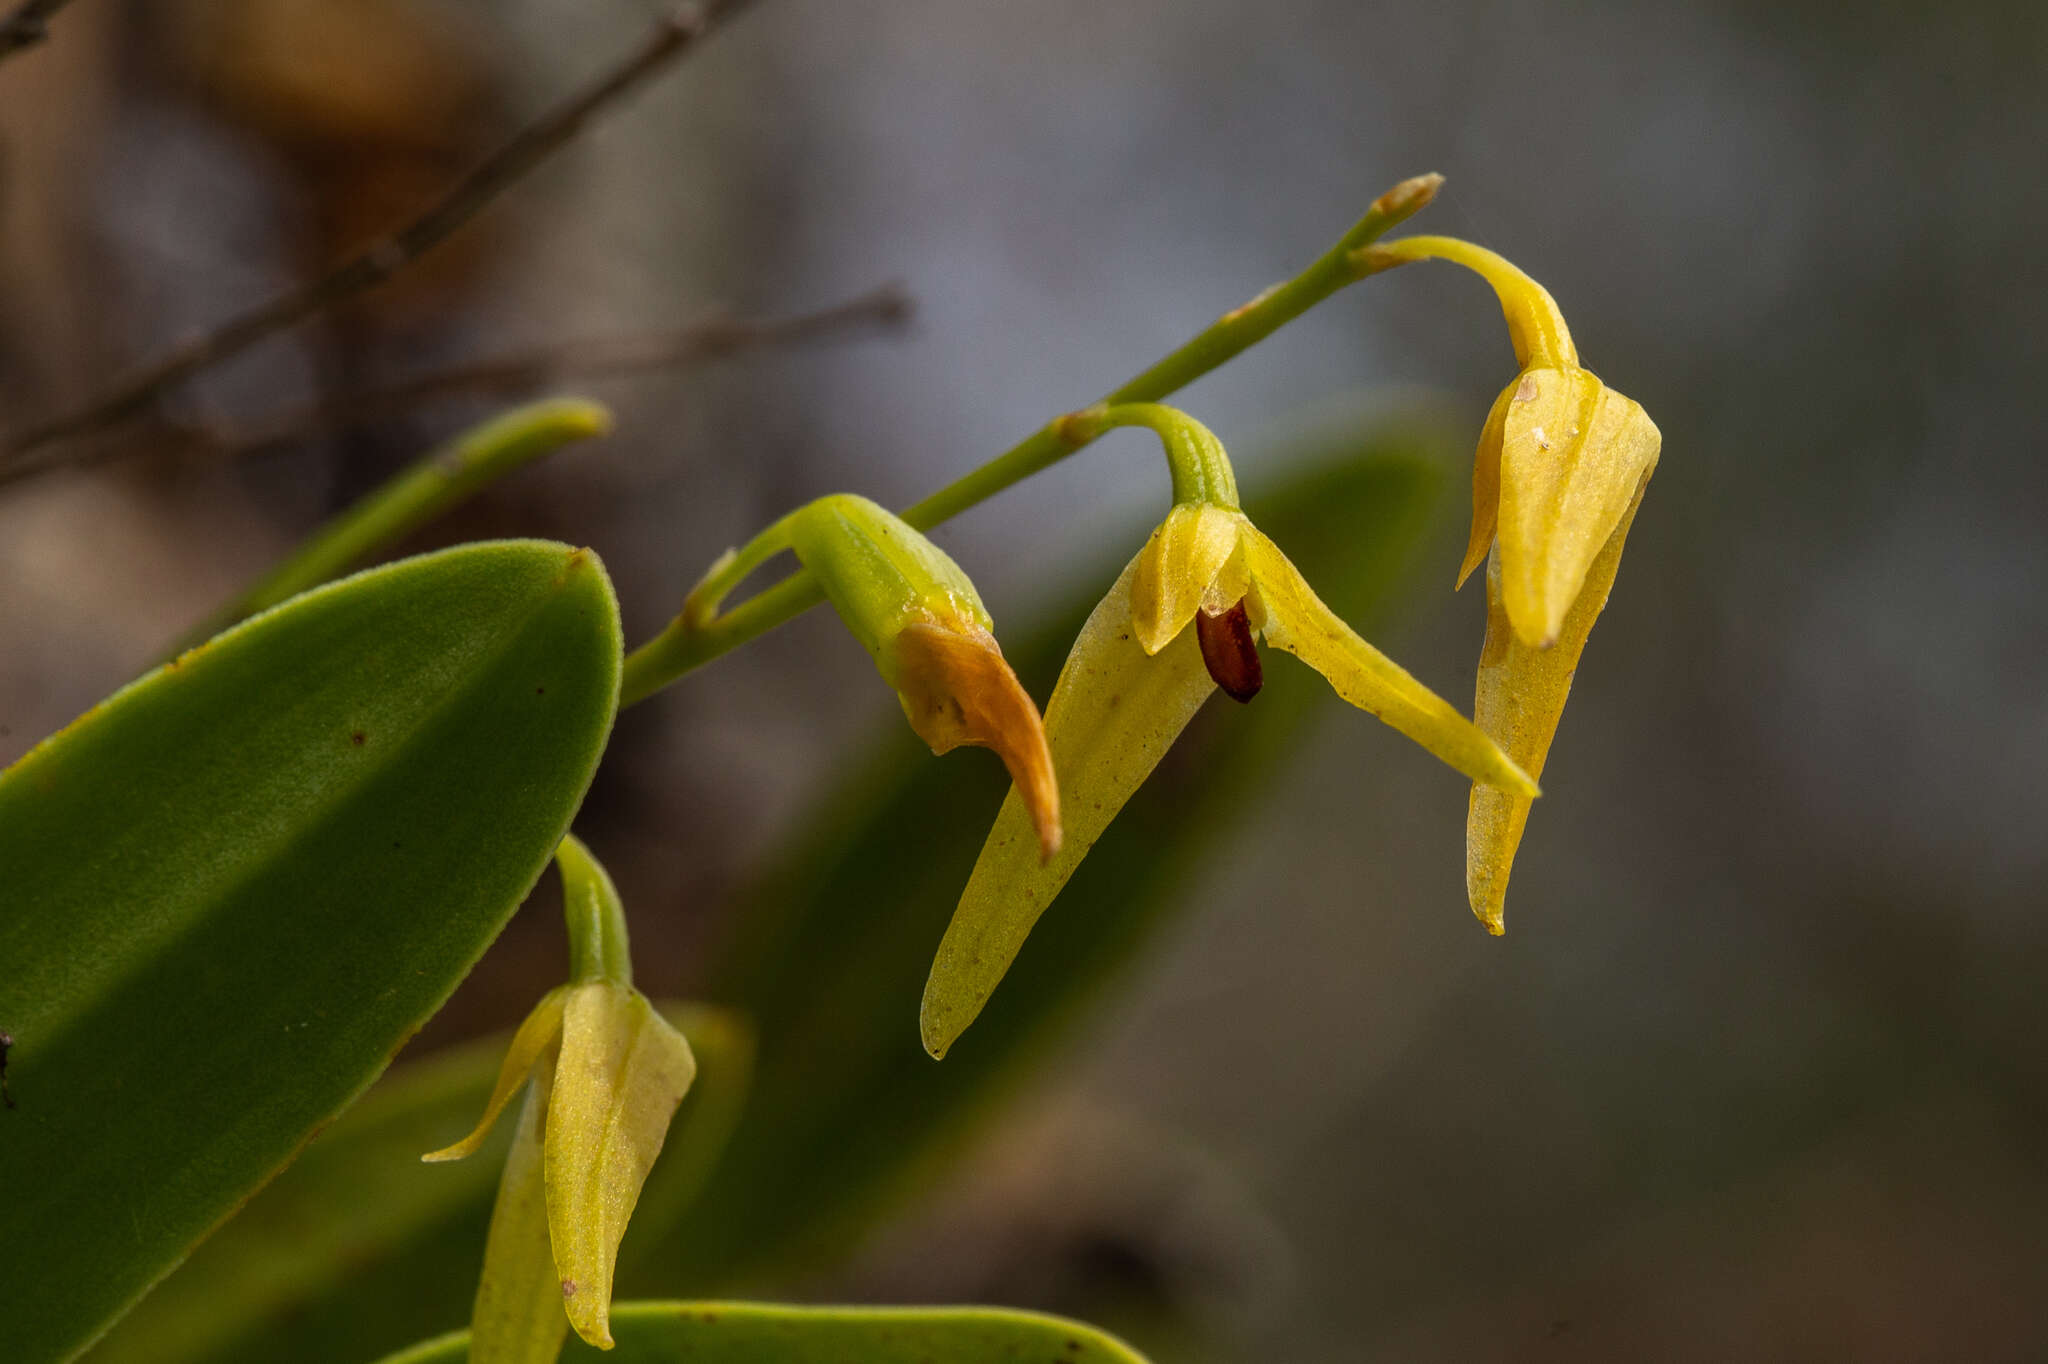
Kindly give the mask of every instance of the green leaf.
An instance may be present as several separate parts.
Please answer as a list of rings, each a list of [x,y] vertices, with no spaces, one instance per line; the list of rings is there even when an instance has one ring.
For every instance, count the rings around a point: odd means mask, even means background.
[[[466,1130],[483,1108],[511,1035],[507,1032],[394,1068],[369,1094],[314,1140],[303,1155],[216,1233],[87,1353],[86,1364],[357,1364],[465,1319],[476,1290],[492,1203],[513,1123],[499,1122],[484,1147],[468,1160],[428,1165],[419,1156]],[[621,1256],[625,1263],[673,1229],[722,1149],[743,1102],[751,1067],[752,1035],[742,1020],[724,1010],[665,1002],[660,1011],[688,1037],[700,1070],[642,1195]]]
[[[603,569],[589,552],[539,541],[468,546],[392,565],[307,594],[192,651],[122,691],[0,775],[0,1023],[16,1040],[8,1072],[16,1108],[0,1111],[0,1283],[7,1284],[7,1356],[27,1364],[73,1356],[294,1155],[310,1134],[355,1098],[468,971],[544,868],[590,781],[615,713],[621,649],[617,607]]]
[[[1057,1047],[1082,1004],[1170,920],[1237,812],[1304,735],[1306,721],[1330,700],[1329,687],[1306,669],[1274,668],[1254,705],[1208,705],[1102,839],[1036,929],[979,1022],[941,1064],[925,1056],[916,1023],[924,978],[1003,793],[999,768],[934,760],[900,741],[839,788],[736,919],[736,942],[709,994],[753,1018],[761,1042],[754,1096],[713,1180],[657,1261],[662,1275],[621,1274],[624,1293],[754,1291],[786,1270],[839,1252],[889,1200],[962,1140],[1012,1080]],[[1315,577],[1331,607],[1366,627],[1402,579],[1432,518],[1436,476],[1413,452],[1445,447],[1441,435],[1412,428],[1383,430],[1246,503],[1247,510]],[[1090,607],[1117,570],[1107,563],[1050,629],[1008,651],[1018,670],[1043,695]],[[1143,539],[1141,529],[1117,547],[1118,563]]]
[[[978,1308],[817,1308],[714,1302],[692,1303],[643,1303],[619,1304],[612,1317],[617,1348],[605,1353],[572,1339],[561,1357],[565,1364],[677,1364],[869,1364],[1136,1364],[1146,1362],[1128,1346],[1088,1326],[1043,1314]],[[380,1364],[461,1364],[468,1359],[468,1333],[457,1332],[389,1356]]]

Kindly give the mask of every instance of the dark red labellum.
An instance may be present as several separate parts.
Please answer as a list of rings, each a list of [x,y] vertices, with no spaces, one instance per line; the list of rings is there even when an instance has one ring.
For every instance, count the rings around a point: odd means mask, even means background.
[[[1207,670],[1220,689],[1239,703],[1249,702],[1261,689],[1263,680],[1262,665],[1243,600],[1241,600],[1223,612],[1215,614],[1198,610],[1195,620],[1197,636]]]

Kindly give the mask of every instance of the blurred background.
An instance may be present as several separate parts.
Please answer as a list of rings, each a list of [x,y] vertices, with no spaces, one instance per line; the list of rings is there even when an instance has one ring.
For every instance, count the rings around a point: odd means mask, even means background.
[[[1383,728],[1335,705],[1221,833],[1144,949],[980,1135],[852,1248],[787,1288],[816,1298],[1017,1302],[1101,1319],[1171,1360],[2038,1359],[2048,1354],[2048,852],[2038,790],[2048,766],[2048,414],[2040,243],[2048,222],[2048,10],[2034,3],[1691,4],[1132,0],[1122,4],[765,1],[394,283],[193,381],[94,446],[96,464],[0,487],[0,759],[9,760],[134,674],[326,516],[506,399],[472,393],[294,426],[293,413],[510,349],[677,328],[718,305],[744,316],[790,313],[901,280],[916,320],[577,389],[614,406],[617,432],[517,475],[405,548],[526,534],[594,545],[619,586],[630,644],[660,628],[709,559],[802,499],[844,488],[904,504],[1105,390],[1324,248],[1391,182],[1430,169],[1450,179],[1418,224],[1499,248],[1556,294],[1590,366],[1654,414],[1665,452],[1559,736],[1509,898],[1509,936],[1489,940],[1463,903],[1463,783]],[[652,0],[78,0],[43,46],[0,67],[0,400],[12,426],[70,407],[134,366],[400,224],[529,117],[638,41]],[[850,762],[917,743],[845,632],[814,613],[625,715],[580,827],[622,883],[650,991],[693,994],[745,897]],[[1453,597],[1471,439],[1513,364],[1493,298],[1470,276],[1431,266],[1363,283],[1180,396],[1258,482],[1313,430],[1418,405],[1446,417],[1438,517],[1379,642],[1448,698],[1467,700],[1484,612],[1477,588]],[[1000,626],[1018,630],[1091,589],[1165,503],[1155,454],[1123,436],[955,521],[937,537],[975,576]],[[544,891],[414,1050],[506,1026],[561,972],[561,935]]]

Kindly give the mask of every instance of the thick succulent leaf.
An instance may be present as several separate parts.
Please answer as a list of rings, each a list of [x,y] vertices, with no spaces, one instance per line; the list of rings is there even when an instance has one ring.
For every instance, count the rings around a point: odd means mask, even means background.
[[[1146,1364],[1140,1355],[1117,1340],[1081,1323],[1035,1313],[981,1308],[868,1308],[790,1307],[740,1303],[623,1303],[615,1314],[617,1349],[605,1354],[573,1341],[561,1360],[617,1364],[927,1364]],[[467,1333],[455,1333],[392,1355],[381,1364],[464,1364],[470,1357]]]
[[[1375,716],[1469,778],[1533,797],[1538,793],[1534,784],[1481,729],[1365,640],[1322,601],[1303,576],[1271,540],[1250,527],[1245,534],[1245,554],[1253,576],[1268,643],[1294,655],[1323,675],[1345,701]]]
[[[1523,373],[1514,390],[1501,425],[1499,537],[1501,552],[1501,594],[1508,619],[1522,643],[1545,648],[1560,637],[1566,614],[1581,595],[1592,561],[1612,539],[1643,478],[1655,467],[1661,444],[1661,434],[1640,405],[1605,386],[1588,370],[1533,370]]]
[[[1531,648],[1516,635],[1503,604],[1499,551],[1488,564],[1488,621],[1477,678],[1475,719],[1529,774],[1540,777],[1586,641],[1609,596],[1623,549],[1647,480],[1645,475],[1609,540],[1590,566],[1581,594],[1566,617],[1556,643],[1548,649]],[[1467,867],[1468,898],[1475,914],[1495,936],[1504,933],[1504,900],[1509,874],[1532,804],[1528,799],[1491,786],[1474,785],[1468,804]]]
[[[1236,811],[1261,799],[1265,779],[1293,749],[1331,690],[1304,669],[1278,669],[1251,707],[1207,708],[1101,839],[1032,937],[969,1034],[942,1065],[927,1057],[908,1017],[1004,791],[993,768],[933,762],[912,743],[895,740],[832,792],[803,835],[771,859],[772,877],[736,909],[732,943],[709,991],[756,1021],[761,1041],[754,1096],[703,1195],[666,1244],[619,1274],[621,1296],[762,1290],[788,1283],[781,1275],[829,1259],[964,1140],[972,1124],[997,1112],[1004,1091],[1070,1033],[1084,1003],[1169,921],[1226,837]],[[1448,463],[1453,447],[1441,432],[1407,426],[1314,451],[1277,486],[1253,490],[1245,505],[1315,577],[1327,600],[1351,619],[1369,623],[1407,580],[1437,483],[1423,450]],[[1101,589],[1096,586],[1008,651],[1033,690],[1051,683]]]
[[[0,1282],[8,1283],[7,1356],[24,1364],[66,1358],[82,1348],[359,1093],[464,975],[536,879],[589,783],[615,711],[621,651],[616,603],[595,557],[557,544],[514,542],[463,547],[373,571],[303,596],[190,652],[116,695],[0,775],[0,1023],[16,1040],[8,1072],[17,1108],[0,1112]]]
[[[561,1300],[573,1329],[592,1344],[609,1345],[607,1323],[617,1251],[645,1181],[663,1145],[672,1118],[695,1077],[695,1063],[686,1040],[632,987],[600,981],[572,987],[564,1017],[562,1046],[547,1115],[546,1203]]]
[[[1132,622],[1131,586],[1144,550],[1104,596],[1080,632],[1046,709],[1046,736],[1064,796],[1065,839],[1058,853],[1042,858],[1028,809],[1016,787],[1006,797],[935,956],[923,995],[920,1024],[924,1047],[940,1058],[983,1008],[1037,921],[1123,806],[1154,769],[1215,688],[1193,632],[1185,630],[1151,654],[1138,641]]]
[[[492,1206],[513,1124],[499,1124],[474,1160],[422,1166],[417,1152],[464,1129],[485,1101],[510,1039],[501,1034],[397,1068],[311,1144],[306,1153],[206,1242],[85,1357],[91,1364],[355,1364],[469,1319]],[[660,1010],[688,1037],[700,1070],[639,1201],[620,1259],[629,1264],[673,1229],[729,1136],[746,1092],[752,1052],[752,1031],[733,1013],[703,1006],[663,1004]]]

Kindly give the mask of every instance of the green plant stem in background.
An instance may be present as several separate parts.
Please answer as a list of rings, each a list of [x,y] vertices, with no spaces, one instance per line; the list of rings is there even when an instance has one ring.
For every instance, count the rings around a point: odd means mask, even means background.
[[[373,554],[445,513],[509,473],[576,440],[602,435],[611,430],[611,414],[598,403],[576,398],[554,398],[519,407],[480,424],[423,457],[326,524],[262,579],[183,639],[178,648],[192,647],[239,621],[346,572]]]
[[[608,1360],[615,1364],[664,1364],[681,1359],[698,1364],[912,1364],[1020,1364],[1024,1361],[1052,1360],[1060,1364],[1146,1364],[1142,1357],[1118,1340],[1081,1323],[1033,1312],[983,1308],[790,1307],[728,1302],[647,1302],[621,1305],[616,1312],[617,1352],[605,1355],[572,1339],[562,1360]],[[468,1332],[455,1332],[388,1357],[381,1364],[462,1364],[469,1359]]]
[[[929,530],[1073,454],[1107,429],[1089,420],[1102,408],[1158,401],[1212,371],[1344,287],[1386,267],[1366,256],[1365,247],[1431,202],[1443,178],[1432,173],[1407,180],[1384,193],[1341,239],[1301,273],[1230,312],[1090,408],[1058,418],[1007,452],[905,510],[902,518],[918,530]],[[821,588],[808,572],[798,571],[709,622],[694,622],[685,614],[626,657],[622,683],[621,707],[646,699],[698,667],[784,623],[824,600]]]

